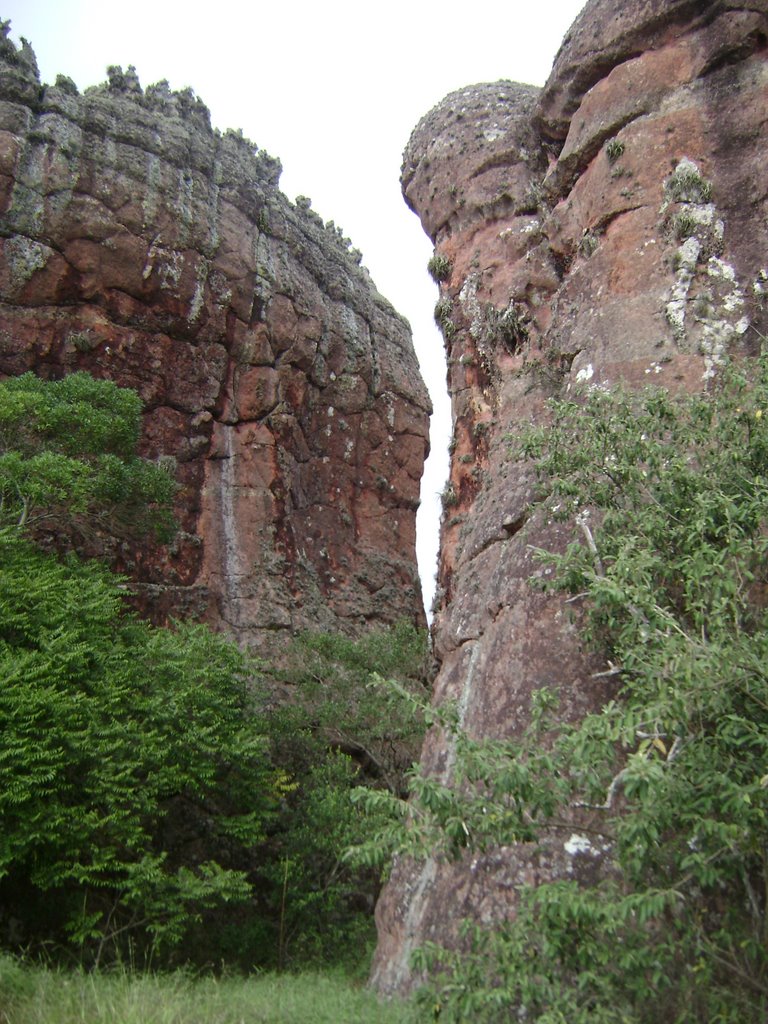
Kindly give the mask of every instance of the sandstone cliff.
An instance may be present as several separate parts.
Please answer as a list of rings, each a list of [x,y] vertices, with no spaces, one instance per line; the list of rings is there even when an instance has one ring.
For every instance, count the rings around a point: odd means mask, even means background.
[[[428,447],[429,400],[420,377],[407,324],[379,294],[341,231],[322,222],[305,199],[292,205],[278,189],[280,164],[239,135],[212,131],[208,110],[190,90],[171,92],[165,82],[142,89],[133,69],[109,68],[109,81],[80,95],[71,80],[59,76],[54,86],[41,85],[32,49],[15,49],[4,25],[0,43],[0,374],[35,373],[55,377],[79,368],[137,389],[146,406],[143,455],[175,460],[180,487],[177,510],[182,529],[171,551],[124,546],[116,562],[141,582],[143,607],[158,619],[185,612],[200,615],[254,645],[298,627],[353,629],[403,618],[423,622],[414,546],[420,476]]]
[[[450,95],[419,123],[405,152],[402,179],[404,195],[435,244],[442,293],[436,311],[447,348],[454,428],[451,473],[444,500],[435,645],[440,666],[434,700],[456,702],[466,729],[475,736],[510,736],[525,724],[531,691],[546,685],[559,691],[564,715],[575,716],[600,705],[605,681],[592,677],[602,666],[581,647],[578,627],[561,599],[531,589],[529,579],[542,571],[528,545],[557,549],[574,536],[563,524],[552,523],[533,506],[530,471],[511,454],[519,427],[543,419],[547,397],[577,384],[609,387],[618,380],[697,390],[715,372],[726,351],[754,352],[768,332],[768,178],[765,173],[768,108],[767,0],[590,0],[568,34],[544,90],[505,82],[470,87]],[[518,886],[568,876],[588,879],[606,853],[587,842],[569,843],[570,829],[556,831],[540,846],[502,849],[458,863],[397,864],[377,910],[379,938],[373,981],[383,991],[403,990],[412,982],[408,954],[425,940],[452,942],[462,917],[488,923],[513,914]],[[451,745],[433,732],[423,750],[423,770],[445,778],[451,768]],[[572,830],[589,824],[574,811]]]

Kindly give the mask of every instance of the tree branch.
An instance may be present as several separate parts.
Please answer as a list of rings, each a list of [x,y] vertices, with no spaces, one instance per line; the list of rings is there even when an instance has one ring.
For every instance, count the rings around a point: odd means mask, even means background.
[[[586,540],[588,548],[594,559],[597,574],[601,577],[605,576],[603,565],[591,530],[588,524],[589,511],[585,511],[576,515],[576,524],[581,530]]]

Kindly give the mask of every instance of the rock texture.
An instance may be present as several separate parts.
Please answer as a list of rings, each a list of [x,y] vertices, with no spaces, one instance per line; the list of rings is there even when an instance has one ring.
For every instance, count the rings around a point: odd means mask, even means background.
[[[58,376],[80,368],[137,389],[145,403],[143,454],[175,460],[180,488],[177,507],[182,529],[172,549],[124,547],[117,563],[142,583],[143,605],[156,619],[190,612],[231,630],[245,643],[258,646],[301,627],[358,629],[370,622],[424,621],[415,558],[415,514],[428,439],[429,401],[418,370],[408,325],[376,291],[356,252],[333,224],[324,225],[304,198],[292,205],[278,189],[280,164],[238,134],[212,131],[207,109],[191,90],[171,92],[165,82],[142,90],[133,69],[109,68],[109,82],[79,95],[72,81],[59,76],[54,86],[41,86],[32,50],[13,47],[5,25],[0,42],[0,373]]]
[[[753,353],[768,333],[768,178],[765,173],[768,108],[767,0],[590,0],[568,34],[544,90],[505,82],[471,87],[450,95],[419,123],[406,150],[402,178],[404,194],[435,244],[443,279],[436,317],[445,335],[454,426],[451,473],[446,489],[434,638],[439,668],[434,700],[456,700],[466,729],[476,736],[510,736],[525,724],[532,689],[556,687],[567,717],[601,706],[606,681],[592,678],[603,666],[582,649],[578,626],[560,598],[535,592],[528,581],[542,570],[530,555],[529,545],[558,549],[575,535],[533,505],[530,471],[514,457],[514,437],[521,427],[545,417],[547,396],[575,386],[608,387],[619,381],[692,389],[703,387],[727,352]],[[517,886],[563,876],[590,878],[609,852],[571,837],[590,824],[575,811],[571,824],[539,845],[504,849],[458,863],[397,864],[377,908],[379,942],[372,978],[382,992],[405,990],[413,982],[408,954],[425,940],[451,943],[464,916],[486,923],[514,914]],[[442,735],[432,733],[423,750],[423,770],[447,778],[453,753]]]

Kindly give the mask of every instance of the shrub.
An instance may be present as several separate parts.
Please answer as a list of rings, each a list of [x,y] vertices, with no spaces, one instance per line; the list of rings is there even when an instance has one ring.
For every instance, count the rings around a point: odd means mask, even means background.
[[[361,843],[384,823],[375,807],[367,813],[351,799],[359,790],[381,790],[402,796],[407,794],[407,773],[418,754],[425,723],[417,708],[426,693],[426,636],[405,621],[357,639],[328,633],[304,633],[292,644],[281,682],[289,684],[295,696],[266,720],[274,762],[293,780],[270,838],[271,857],[259,872],[267,884],[276,966],[332,962],[353,968],[365,961],[374,938],[372,911],[380,886],[380,871],[368,865],[359,866],[343,858],[344,850]]]
[[[468,926],[463,953],[426,947],[419,963],[434,971],[429,1000],[441,1004],[441,1021],[495,1021],[516,1014],[541,1022],[651,1024],[661,1007],[678,1024],[706,1021],[762,1022],[768,1011],[768,919],[764,894],[768,889],[768,611],[768,361],[726,370],[708,393],[677,399],[660,390],[591,392],[582,399],[553,402],[553,424],[526,437],[522,451],[537,461],[546,507],[573,524],[575,539],[563,554],[538,553],[553,570],[546,585],[582,603],[586,638],[605,657],[616,691],[603,707],[572,726],[558,722],[556,697],[546,689],[535,696],[527,733],[518,741],[476,742],[463,735],[449,709],[436,713],[457,742],[456,775],[451,786],[423,778],[414,780],[407,827],[390,825],[369,846],[410,853],[461,858],[471,849],[539,839],[551,819],[566,820],[572,806],[589,807],[592,829],[611,852],[610,870],[590,888],[567,880],[522,890],[518,917],[491,931]]]
[[[0,670],[4,680],[0,708],[3,748],[0,757],[0,805],[3,827],[0,849],[0,903],[6,916],[15,917],[26,942],[71,942],[95,959],[109,946],[110,955],[129,938],[179,942],[190,922],[219,901],[242,900],[250,893],[243,871],[220,866],[237,859],[236,850],[263,840],[266,819],[279,796],[279,776],[271,768],[263,739],[248,712],[247,667],[237,648],[201,627],[179,626],[174,631],[153,629],[125,612],[121,580],[94,563],[59,562],[6,532],[0,536]],[[168,828],[182,814],[184,827]]]

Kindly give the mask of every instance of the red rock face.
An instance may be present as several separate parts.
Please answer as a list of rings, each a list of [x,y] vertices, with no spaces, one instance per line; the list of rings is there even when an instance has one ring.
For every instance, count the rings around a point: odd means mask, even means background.
[[[279,164],[239,135],[211,131],[208,111],[190,90],[173,94],[164,83],[142,90],[132,70],[110,69],[110,82],[80,96],[69,79],[41,88],[32,52],[1,38],[0,52],[0,374],[19,374],[29,369],[52,378],[80,368],[138,390],[145,404],[143,455],[175,459],[180,486],[176,511],[182,528],[172,549],[125,547],[116,560],[140,582],[143,607],[157,619],[189,612],[232,630],[243,643],[273,648],[286,631],[306,627],[354,630],[403,618],[424,621],[415,555],[415,513],[428,438],[429,401],[418,371],[407,324],[378,293],[342,234],[311,211],[308,200],[293,206],[278,189]]]
[[[454,700],[471,735],[512,736],[526,724],[531,692],[545,685],[558,691],[565,717],[574,719],[601,705],[607,692],[593,674],[605,667],[582,648],[579,627],[561,598],[541,595],[529,583],[543,569],[531,558],[530,545],[556,550],[575,538],[572,531],[532,505],[530,470],[515,457],[515,437],[526,424],[544,421],[547,397],[581,385],[608,387],[619,381],[691,389],[703,388],[727,352],[753,353],[768,332],[768,177],[765,172],[768,107],[767,3],[591,0],[567,36],[544,91],[502,82],[454,92],[418,125],[405,152],[403,193],[451,269],[436,312],[447,346],[454,427],[451,478],[446,490],[440,561],[440,600],[433,629],[439,667],[434,700]],[[413,983],[408,954],[426,940],[451,943],[466,916],[487,924],[514,914],[517,886],[562,877],[590,878],[607,852],[570,843],[562,830],[536,847],[511,847],[455,864],[397,865],[376,910],[380,937],[372,977],[381,991],[405,990]],[[423,749],[423,770],[447,779],[452,753],[442,736],[430,734]],[[590,824],[573,811],[573,833]]]

